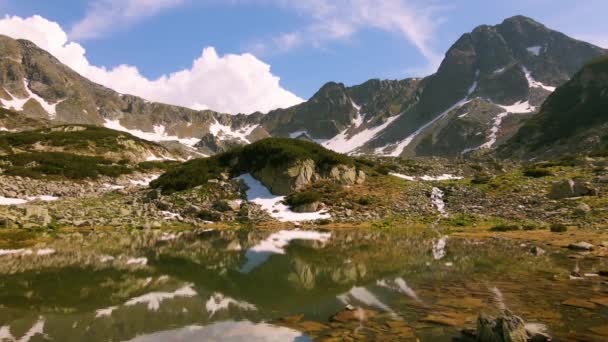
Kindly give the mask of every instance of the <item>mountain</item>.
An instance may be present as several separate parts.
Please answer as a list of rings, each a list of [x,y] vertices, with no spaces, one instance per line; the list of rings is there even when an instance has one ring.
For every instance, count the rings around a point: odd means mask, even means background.
[[[448,51],[436,74],[423,79],[420,100],[410,110],[406,111],[377,137],[365,146],[365,151],[373,151],[393,155],[457,155],[464,152],[492,147],[517,130],[522,120],[532,115],[536,109],[555,88],[565,82],[589,60],[605,54],[606,50],[568,37],[561,33],[551,30],[529,18],[517,15],[496,26],[479,26],[470,33],[464,34]]]
[[[342,153],[402,156],[455,156],[480,150],[489,150],[501,144],[514,134],[529,119],[535,115],[537,109],[555,88],[566,82],[587,62],[608,52],[604,49],[576,40],[523,16],[508,18],[497,26],[480,26],[465,34],[450,48],[436,73],[423,79],[413,78],[402,80],[372,80],[350,87],[334,82],[327,83],[309,100],[293,107],[262,113],[232,115],[208,110],[198,111],[176,106],[150,102],[135,96],[121,94],[87,80],[30,42],[0,36],[0,100],[2,107],[18,112],[20,117],[5,121],[0,114],[0,127],[19,130],[66,124],[96,125],[130,133],[140,138],[156,142],[194,157],[219,153],[269,137],[291,137],[317,142],[325,147]]]
[[[498,149],[498,154],[505,157],[548,158],[567,153],[588,153],[608,150],[608,85],[608,57],[601,57],[584,66],[574,77],[556,90],[542,106],[538,115],[526,122],[520,130],[504,145]]]
[[[178,141],[187,146],[194,146],[202,136],[211,133],[223,139],[236,135],[246,143],[248,134],[232,131],[232,127],[244,127],[259,121],[261,115],[233,115],[217,113],[212,111],[197,111],[180,107],[150,102],[138,97],[118,93],[88,80],[61,63],[53,56],[27,40],[15,40],[5,36],[0,36],[0,52],[3,57],[0,61],[0,100],[3,107],[20,113],[26,118],[39,120],[39,127],[60,124],[83,124],[103,126],[116,130],[126,131],[144,139],[159,142]],[[262,137],[267,135],[264,131],[255,133]]]

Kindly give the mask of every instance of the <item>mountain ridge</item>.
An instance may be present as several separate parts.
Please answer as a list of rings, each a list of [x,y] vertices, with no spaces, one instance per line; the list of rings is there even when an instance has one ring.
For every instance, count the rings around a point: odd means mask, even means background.
[[[338,82],[327,82],[307,101],[291,107],[260,113],[230,115],[209,110],[199,111],[181,107],[151,102],[136,96],[122,94],[87,80],[29,41],[0,37],[0,50],[5,55],[0,62],[0,100],[5,108],[11,107],[29,119],[40,120],[40,125],[73,124],[93,124],[131,133],[139,137],[166,145],[178,142],[193,157],[218,153],[239,145],[248,144],[267,137],[305,138],[342,153],[402,156],[429,155],[454,156],[480,150],[489,151],[509,138],[556,87],[565,82],[588,60],[607,54],[606,50],[566,36],[524,16],[514,16],[495,26],[482,25],[463,35],[450,48],[436,73],[422,79],[384,80],[375,79],[350,87]],[[470,110],[455,114],[464,107]],[[513,126],[503,127],[503,121]],[[512,114],[520,114],[516,120]],[[0,117],[0,126],[5,125]]]

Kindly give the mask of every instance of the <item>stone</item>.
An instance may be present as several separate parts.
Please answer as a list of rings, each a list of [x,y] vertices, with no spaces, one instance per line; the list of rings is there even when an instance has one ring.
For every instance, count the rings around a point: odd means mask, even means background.
[[[608,307],[608,297],[595,297],[588,300],[592,303],[599,305]]]
[[[608,325],[602,325],[604,326],[599,326],[590,328],[589,330],[596,334],[603,336],[608,336]]]
[[[287,195],[293,192],[301,189],[310,184],[313,180],[316,174],[315,169],[316,166],[314,160],[304,160],[288,165],[268,165],[259,171],[254,173],[254,177],[262,183],[275,195]]]
[[[593,303],[585,299],[577,298],[571,298],[564,301],[560,304],[567,306],[589,309],[595,309],[596,305]]]
[[[545,250],[539,247],[535,246],[534,245],[531,249],[530,253],[536,256],[541,256],[545,254],[546,252]]]
[[[570,244],[568,247],[569,249],[574,250],[585,251],[589,251],[593,250],[594,246],[592,244],[585,242],[577,242],[579,243]]]
[[[332,315],[331,321],[336,322],[361,321],[367,320],[367,319],[376,315],[376,312],[358,307],[356,308],[346,308],[333,316]]]
[[[45,226],[51,223],[52,219],[49,214],[48,209],[42,207],[36,206],[27,206],[26,209],[25,217],[29,220],[36,224],[43,226]]]
[[[424,323],[430,323],[442,325],[447,326],[461,326],[465,325],[468,319],[468,315],[461,313],[454,312],[450,312],[446,311],[447,312],[436,313],[432,313],[421,319],[420,321]]]
[[[588,183],[580,181],[576,181],[571,179],[566,179],[553,184],[550,191],[548,195],[549,198],[557,200],[566,198],[595,195],[597,191],[591,187]]]
[[[574,210],[574,214],[578,216],[584,216],[592,211],[591,207],[585,203],[580,203]]]
[[[218,200],[213,203],[212,208],[217,211],[221,212],[225,212],[233,210],[231,205],[225,200]]]
[[[305,322],[300,322],[298,325],[303,331],[308,332],[315,332],[324,330],[329,328],[327,326],[317,322],[311,321],[303,321]]]
[[[455,297],[453,298],[445,298],[438,300],[437,304],[442,306],[446,306],[458,309],[470,309],[481,308],[483,305],[483,301],[480,299],[472,297]]]
[[[504,341],[515,342],[528,342],[528,335],[526,331],[524,322],[520,317],[516,316],[508,310],[505,310],[502,315],[497,318],[495,318],[481,314],[478,319],[477,324],[477,342],[500,342]]]

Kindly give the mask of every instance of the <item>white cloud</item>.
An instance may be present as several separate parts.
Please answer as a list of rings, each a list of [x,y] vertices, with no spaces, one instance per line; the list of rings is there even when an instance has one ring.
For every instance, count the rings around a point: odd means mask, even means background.
[[[267,111],[281,107],[286,107],[302,102],[300,98],[280,86],[278,77],[272,74],[269,65],[259,60],[253,54],[229,55],[219,56],[214,48],[210,47],[204,49],[200,57],[195,60],[190,68],[178,71],[154,80],[147,79],[134,66],[120,65],[110,69],[91,65],[87,59],[84,48],[77,43],[69,41],[67,35],[58,24],[39,16],[24,18],[8,16],[0,20],[0,33],[18,39],[28,39],[52,54],[65,64],[92,81],[104,85],[121,93],[137,95],[149,100],[198,109],[211,109],[231,113],[251,113],[255,111]]]
[[[72,40],[81,40],[95,38],[102,36],[116,30],[132,25],[145,18],[159,14],[163,10],[179,6],[183,4],[185,0],[95,0],[90,5],[84,18],[78,22],[72,27],[69,35]]]
[[[436,28],[441,21],[433,16],[439,8],[425,4],[421,6],[416,4],[411,0],[302,0],[298,1],[284,0],[270,0],[276,4],[288,10],[293,10],[310,19],[309,25],[300,30],[282,34],[271,41],[271,45],[257,43],[254,47],[264,52],[273,51],[282,51],[305,45],[316,46],[321,46],[324,42],[348,39],[358,32],[365,29],[376,29],[399,34],[412,43],[425,58],[433,65],[438,66],[441,60],[441,56],[435,53],[430,46],[431,41]]]

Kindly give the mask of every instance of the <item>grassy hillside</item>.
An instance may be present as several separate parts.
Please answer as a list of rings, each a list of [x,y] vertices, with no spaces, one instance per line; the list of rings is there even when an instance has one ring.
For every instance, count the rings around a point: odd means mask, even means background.
[[[166,192],[180,191],[204,184],[210,179],[219,178],[222,173],[226,173],[231,177],[260,170],[267,166],[273,166],[288,165],[296,161],[309,159],[314,160],[318,168],[327,169],[337,165],[354,165],[355,161],[351,158],[326,149],[317,144],[303,140],[278,138],[269,138],[208,158],[191,160],[169,171],[150,185],[155,188],[161,188]]]
[[[55,178],[79,180],[89,178],[96,178],[101,175],[116,177],[122,174],[129,174],[134,170],[130,168],[124,163],[114,163],[107,159],[99,157],[83,156],[73,154],[58,152],[36,152],[32,153],[19,153],[0,157],[0,162],[4,170],[3,174],[33,178]]]
[[[155,143],[138,138],[130,134],[102,127],[83,125],[64,125],[54,127],[21,132],[0,134],[0,153],[8,154],[26,152],[63,152],[96,156],[102,156],[113,160],[130,159],[144,160],[151,153],[170,156],[170,154],[165,148]]]

